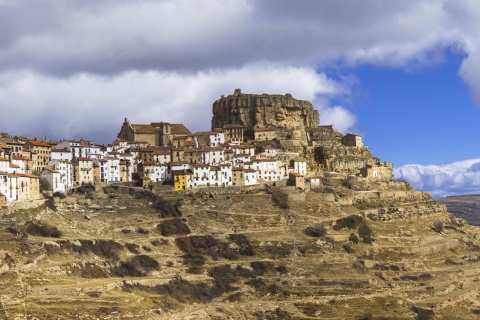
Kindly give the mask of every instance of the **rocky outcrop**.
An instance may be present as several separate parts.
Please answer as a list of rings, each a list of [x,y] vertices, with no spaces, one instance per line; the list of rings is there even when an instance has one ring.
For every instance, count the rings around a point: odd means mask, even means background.
[[[320,121],[319,113],[309,101],[295,99],[289,94],[282,95],[260,94],[243,94],[240,89],[236,89],[234,94],[220,99],[214,102],[213,109],[212,128],[217,128],[222,127],[226,124],[243,124],[245,127],[244,131],[247,137],[253,138],[253,130],[255,126],[264,127],[273,127],[291,129],[293,135],[304,135],[307,128],[318,126]]]

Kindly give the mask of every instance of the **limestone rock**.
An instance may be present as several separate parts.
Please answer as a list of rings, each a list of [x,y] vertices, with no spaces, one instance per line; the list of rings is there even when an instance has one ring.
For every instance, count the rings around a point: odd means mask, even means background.
[[[264,127],[273,127],[290,129],[292,135],[295,130],[295,138],[299,139],[304,136],[307,128],[318,127],[320,120],[319,113],[309,101],[295,99],[289,94],[284,95],[256,94],[245,94],[241,93],[240,89],[236,89],[234,94],[220,99],[213,103],[213,109],[212,128],[220,128],[227,124],[242,124],[246,127],[244,129],[246,137],[253,138],[253,130],[255,126]]]

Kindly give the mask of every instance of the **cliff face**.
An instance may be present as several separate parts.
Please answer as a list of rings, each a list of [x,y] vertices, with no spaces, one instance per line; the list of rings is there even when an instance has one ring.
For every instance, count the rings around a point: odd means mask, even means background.
[[[266,127],[271,126],[296,130],[304,133],[306,128],[315,127],[319,125],[319,112],[313,108],[312,104],[308,101],[294,99],[290,94],[283,95],[257,94],[242,94],[240,89],[236,89],[234,94],[220,99],[214,102],[213,109],[212,128],[217,128],[229,123],[242,124],[245,126],[245,134],[253,136],[253,129],[255,126]]]

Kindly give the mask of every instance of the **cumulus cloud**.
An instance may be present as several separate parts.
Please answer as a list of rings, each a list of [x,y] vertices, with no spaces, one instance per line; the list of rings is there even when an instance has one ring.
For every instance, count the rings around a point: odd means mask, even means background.
[[[395,169],[395,177],[398,179],[403,179],[409,182],[416,189],[424,191],[428,191],[432,193],[434,197],[442,197],[450,195],[456,195],[480,193],[480,159],[463,160],[443,165],[430,165],[408,164]]]
[[[75,75],[65,79],[40,74],[25,70],[21,72],[8,72],[0,74],[0,99],[2,106],[2,129],[13,134],[26,134],[43,138],[45,134],[49,139],[72,138],[87,138],[103,143],[114,141],[125,116],[133,123],[149,123],[155,121],[184,122],[192,131],[206,130],[210,129],[212,103],[222,95],[232,94],[235,88],[241,88],[244,93],[290,93],[297,99],[308,100],[323,99],[344,94],[345,90],[344,86],[311,69],[262,65],[253,65],[239,69],[215,70],[191,74],[152,71],[146,72],[127,72],[115,77],[86,74]],[[343,120],[331,118],[341,126]],[[335,110],[342,113],[342,107],[335,106]],[[329,106],[323,106],[327,111]]]
[[[442,1],[402,1],[362,2],[347,0],[331,2],[317,1],[304,1],[301,6],[292,1],[252,0],[205,0],[200,3],[196,0],[154,1],[71,1],[59,6],[57,2],[43,3],[33,10],[30,3],[1,4],[0,68],[27,67],[43,72],[64,75],[80,72],[111,74],[137,69],[196,71],[208,68],[237,67],[254,62],[268,61],[297,66],[317,66],[342,59],[349,63],[373,63],[394,66],[405,66],[414,60],[426,62],[432,57],[427,55],[439,45],[455,41],[458,34],[452,31],[451,21]]]
[[[72,135],[105,136],[112,137],[112,130],[127,115],[132,121],[145,122],[162,120],[184,122],[193,128],[206,129],[210,120],[212,102],[222,94],[229,94],[237,86],[250,93],[292,93],[295,98],[311,100],[320,111],[322,124],[332,124],[343,133],[355,126],[356,117],[348,108],[333,101],[339,96],[350,96],[351,83],[342,78],[342,67],[369,64],[408,69],[441,61],[446,48],[454,48],[467,55],[459,73],[471,87],[473,96],[480,102],[480,36],[480,4],[474,0],[410,0],[360,1],[352,0],[295,2],[287,0],[160,0],[97,0],[47,1],[43,3],[0,0],[0,106],[2,110],[0,124],[5,131],[39,135],[44,128],[48,136]],[[23,115],[41,120],[41,127]]]

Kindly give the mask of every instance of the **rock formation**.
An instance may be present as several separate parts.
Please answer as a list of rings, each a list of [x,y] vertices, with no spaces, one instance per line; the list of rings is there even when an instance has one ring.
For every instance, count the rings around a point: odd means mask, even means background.
[[[217,128],[222,127],[226,124],[243,124],[245,127],[245,133],[248,138],[253,138],[253,130],[255,126],[262,127],[268,127],[285,128],[291,130],[290,134],[298,136],[300,138],[305,135],[306,128],[317,127],[319,124],[319,113],[313,107],[309,101],[295,99],[289,94],[282,95],[258,94],[243,94],[240,89],[236,89],[234,94],[220,99],[214,102],[213,109],[212,128]]]

